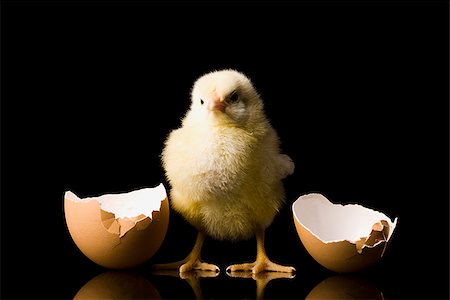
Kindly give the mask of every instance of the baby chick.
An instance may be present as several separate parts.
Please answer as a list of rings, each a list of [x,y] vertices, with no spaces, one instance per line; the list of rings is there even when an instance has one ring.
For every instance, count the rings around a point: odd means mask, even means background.
[[[155,269],[170,269],[177,268],[181,272],[186,272],[194,269],[220,271],[217,266],[202,261],[200,254],[203,242],[206,236],[221,240],[237,241],[250,238],[256,235],[257,255],[256,262],[232,265],[227,268],[228,272],[241,271],[251,271],[255,274],[263,271],[294,272],[295,268],[276,264],[270,261],[266,254],[264,244],[264,231],[272,222],[284,202],[284,188],[281,180],[294,172],[294,164],[288,156],[280,153],[280,143],[276,132],[265,115],[262,100],[249,79],[243,74],[234,70],[228,69],[212,72],[202,76],[194,83],[191,94],[191,106],[182,120],[181,127],[172,131],[165,142],[162,154],[162,163],[171,188],[170,192],[171,206],[198,230],[197,240],[190,254],[183,260],[175,263],[155,265]]]

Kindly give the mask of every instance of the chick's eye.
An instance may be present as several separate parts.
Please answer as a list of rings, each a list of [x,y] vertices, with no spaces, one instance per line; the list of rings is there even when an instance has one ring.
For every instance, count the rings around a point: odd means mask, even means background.
[[[204,104],[204,100],[200,99],[200,104],[203,105]]]
[[[237,92],[235,91],[233,91],[229,98],[229,99],[231,102],[235,102],[239,100],[239,96]]]

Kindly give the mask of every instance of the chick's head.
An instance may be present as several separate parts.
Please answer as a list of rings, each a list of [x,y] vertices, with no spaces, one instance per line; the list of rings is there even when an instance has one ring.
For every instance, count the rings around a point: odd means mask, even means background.
[[[202,121],[207,120],[213,124],[218,125],[225,125],[225,124],[247,128],[252,126],[253,123],[257,123],[263,115],[263,104],[261,99],[250,80],[243,73],[230,69],[225,70],[214,71],[204,75],[197,79],[193,86],[191,93],[191,106],[190,110],[197,120]]]

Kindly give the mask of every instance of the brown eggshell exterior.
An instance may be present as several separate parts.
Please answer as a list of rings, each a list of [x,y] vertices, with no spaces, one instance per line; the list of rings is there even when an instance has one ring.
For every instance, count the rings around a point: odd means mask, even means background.
[[[101,274],[93,278],[84,285],[76,294],[73,299],[154,299],[162,299],[158,291],[152,283],[145,278],[137,274],[133,273],[118,271],[110,271]]]
[[[75,243],[82,253],[94,262],[107,268],[114,269],[122,269],[131,268],[141,264],[149,259],[154,255],[161,245],[167,231],[169,219],[169,208],[167,196],[161,203],[161,207],[159,212],[153,212],[153,219],[147,218],[137,223],[135,227],[131,229],[121,238],[116,234],[111,233],[103,226],[101,218],[101,210],[98,201],[80,202],[76,202],[65,198],[64,205],[66,223],[71,236]],[[151,223],[142,230],[138,229],[141,225]]]
[[[310,255],[320,264],[326,268],[336,272],[340,272],[344,273],[349,272],[356,272],[364,269],[375,263],[381,256],[387,242],[382,242],[373,248],[365,247],[360,255],[356,249],[356,245],[347,241],[325,243],[316,237],[301,224],[300,224],[295,216],[294,217],[295,227],[302,243]]]

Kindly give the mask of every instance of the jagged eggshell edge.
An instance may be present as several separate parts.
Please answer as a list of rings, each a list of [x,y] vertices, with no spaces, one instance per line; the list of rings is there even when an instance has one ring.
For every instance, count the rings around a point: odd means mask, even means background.
[[[65,193],[64,202],[64,211],[66,223],[71,237],[81,252],[92,261],[104,267],[112,269],[124,269],[134,267],[146,261],[152,257],[160,247],[167,232],[169,219],[169,205],[167,195],[164,191],[162,199],[158,199],[160,202],[159,210],[153,210],[152,214],[142,215],[138,216],[133,219],[123,218],[116,218],[114,213],[102,209],[97,197],[93,197],[82,199],[73,197],[73,193],[69,191]],[[155,188],[164,188],[162,184]]]
[[[292,212],[296,230],[303,245],[309,254],[320,264],[326,268],[339,273],[356,272],[364,269],[374,264],[377,260],[381,258],[386,250],[397,224],[398,217],[393,222],[384,214],[360,205],[351,204],[343,205],[333,203],[320,193],[310,193],[301,196],[292,204]],[[302,211],[301,206],[302,201],[318,201],[323,202],[317,205],[329,205],[342,208],[358,206],[358,208],[366,211],[369,213],[373,212],[379,215],[384,216],[380,222],[372,225],[372,228],[367,228],[367,236],[361,236],[359,240],[349,239],[345,238],[326,241],[322,240],[316,233],[300,221],[303,213],[309,213]],[[349,218],[353,217],[350,214]]]

